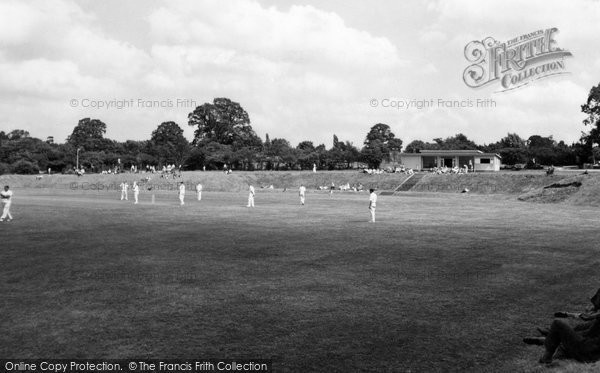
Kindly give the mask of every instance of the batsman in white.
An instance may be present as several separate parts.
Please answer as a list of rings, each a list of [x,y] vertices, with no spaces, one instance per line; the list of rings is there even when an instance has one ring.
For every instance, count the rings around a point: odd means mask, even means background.
[[[121,190],[121,200],[128,200],[128,190],[129,186],[127,182],[125,181],[124,181],[120,184]]]

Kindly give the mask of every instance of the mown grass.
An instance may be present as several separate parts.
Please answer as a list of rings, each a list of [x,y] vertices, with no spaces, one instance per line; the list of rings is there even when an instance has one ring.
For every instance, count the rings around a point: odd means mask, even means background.
[[[548,325],[555,310],[581,309],[598,285],[597,211],[590,208],[525,204],[506,197],[408,193],[401,197],[379,197],[377,224],[368,224],[367,194],[309,192],[306,206],[300,206],[296,193],[258,190],[255,209],[245,209],[246,193],[205,192],[200,203],[189,192],[185,207],[179,207],[175,192],[156,192],[156,204],[151,204],[150,193],[142,192],[140,205],[118,201],[119,193],[45,189],[15,190],[14,222],[0,224],[1,333],[0,355],[10,358],[136,357],[187,358],[273,358],[277,371],[480,372],[545,371],[588,372],[590,366],[560,361],[556,367],[540,368],[536,362],[542,350],[520,343],[537,325]]]

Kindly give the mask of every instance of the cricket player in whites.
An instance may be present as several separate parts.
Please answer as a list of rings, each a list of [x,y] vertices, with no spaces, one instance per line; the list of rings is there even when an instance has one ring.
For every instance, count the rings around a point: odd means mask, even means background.
[[[301,206],[305,204],[305,195],[306,189],[304,185],[302,183],[299,189],[299,193]]]
[[[247,207],[254,207],[254,200],[255,190],[253,186],[251,185],[250,184],[249,189],[248,203]]]
[[[0,221],[4,221],[6,217],[8,222],[12,220],[12,216],[10,213],[11,202],[12,198],[13,192],[9,190],[9,186],[7,184],[4,188],[4,190],[0,192],[0,199],[3,206],[3,212],[0,218]]]
[[[183,181],[181,181],[179,187],[179,195],[180,205],[184,205],[185,189],[185,185]]]
[[[137,183],[134,180],[132,188],[134,195],[134,200],[135,200],[134,204],[138,204],[138,200],[139,194],[140,189]]]
[[[371,215],[371,220],[370,222],[374,223],[375,221],[375,212],[376,208],[377,196],[374,190],[375,189],[370,189],[370,194],[369,199],[370,203],[369,204],[369,208]]]
[[[203,187],[201,183],[198,183],[196,186],[197,197],[198,201],[202,201],[201,200],[202,191]]]
[[[128,200],[128,188],[129,186],[127,182],[125,181],[124,181],[120,184],[121,190],[121,200],[126,199],[124,200]]]

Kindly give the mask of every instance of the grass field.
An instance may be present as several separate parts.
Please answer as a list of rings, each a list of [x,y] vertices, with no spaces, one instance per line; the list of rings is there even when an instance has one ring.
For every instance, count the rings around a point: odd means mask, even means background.
[[[522,203],[511,196],[434,193],[414,193],[378,198],[377,223],[369,224],[367,193],[307,193],[307,206],[300,206],[296,192],[258,190],[255,209],[246,208],[246,192],[205,192],[200,203],[188,192],[186,205],[180,208],[175,192],[156,192],[156,203],[151,205],[149,192],[143,191],[139,205],[118,200],[119,192],[46,189],[16,189],[12,211],[15,221],[0,223],[1,309],[0,355],[9,358],[262,358],[273,359],[276,371],[479,372],[596,372],[600,366],[561,361],[548,368],[536,364],[542,349],[521,344],[522,337],[532,334],[536,326],[548,326],[556,310],[581,310],[600,283],[598,245],[600,234],[597,209],[579,206]]]

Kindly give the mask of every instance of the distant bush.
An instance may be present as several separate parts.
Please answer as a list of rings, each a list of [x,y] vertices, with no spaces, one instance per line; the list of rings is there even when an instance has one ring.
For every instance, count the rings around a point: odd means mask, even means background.
[[[0,175],[5,174],[11,173],[10,172],[10,165],[6,163],[1,163],[0,161]]]
[[[16,162],[11,165],[12,172],[16,174],[35,174],[39,173],[39,169],[38,165],[29,161],[23,160],[21,160]]]

